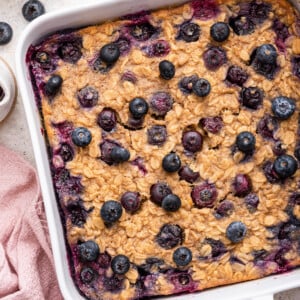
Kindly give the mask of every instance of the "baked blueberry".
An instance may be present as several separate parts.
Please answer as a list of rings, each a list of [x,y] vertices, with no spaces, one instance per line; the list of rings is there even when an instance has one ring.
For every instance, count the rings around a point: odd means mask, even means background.
[[[77,94],[77,98],[81,106],[85,108],[90,108],[96,105],[98,101],[98,91],[92,87],[90,85],[79,90]]]
[[[72,131],[71,136],[73,143],[77,146],[81,147],[85,147],[89,145],[92,139],[92,137],[91,133],[87,128],[83,127],[80,127],[76,128]]]
[[[100,215],[104,222],[108,224],[114,223],[120,219],[122,215],[122,208],[121,204],[117,201],[113,200],[107,200],[109,201],[105,201],[100,210]]]
[[[95,280],[96,276],[96,271],[90,267],[85,267],[81,269],[80,274],[80,278],[83,283],[88,284]]]
[[[262,169],[264,174],[268,181],[269,182],[273,184],[274,183],[279,183],[280,181],[280,179],[277,173],[275,172],[274,168],[273,164],[274,165],[271,161],[267,161],[263,164]]]
[[[260,24],[264,22],[268,17],[271,10],[271,5],[262,1],[258,1],[254,0],[255,1],[247,2],[240,4],[240,10],[239,14],[242,15],[247,15],[251,20],[254,24]]]
[[[292,58],[292,71],[294,75],[300,79],[300,56],[296,56]]]
[[[172,109],[173,104],[173,100],[170,94],[166,92],[157,92],[153,94],[150,100],[150,106],[152,113],[155,117],[162,118]]]
[[[140,41],[144,41],[149,40],[156,32],[157,34],[157,29],[148,22],[143,22],[143,23],[131,25],[129,28],[130,29],[130,33],[136,40]]]
[[[78,250],[79,259],[83,262],[90,262],[95,261],[98,257],[100,251],[99,248],[98,244],[91,240],[86,241],[86,242],[79,244],[77,248]]]
[[[233,211],[234,210],[234,206],[232,202],[228,200],[225,200],[220,203],[220,205],[216,208],[215,217],[218,219],[230,216],[230,215]]]
[[[199,39],[201,31],[200,27],[198,24],[188,21],[189,22],[184,22],[184,23],[180,25],[179,33],[177,39],[179,39],[183,40],[188,43],[197,41]]]
[[[212,46],[204,52],[203,56],[204,62],[205,65],[208,70],[215,71],[218,69],[227,62],[227,56],[225,51],[223,48],[219,47]]]
[[[97,124],[104,130],[109,132],[110,131],[114,129],[117,123],[117,118],[115,110],[114,110],[110,108],[104,108],[100,113],[97,118]]]
[[[121,145],[117,142],[113,140],[104,140],[104,141],[100,143],[100,148],[101,154],[100,159],[109,165],[112,165],[114,162],[111,157],[111,152],[114,147],[121,147]]]
[[[139,209],[141,202],[140,194],[137,192],[125,192],[122,196],[120,201],[122,205],[127,212],[133,213],[137,211]]]
[[[171,172],[169,173],[175,172],[179,170],[181,166],[181,162],[180,158],[176,153],[172,152],[168,154],[163,158],[162,165],[163,169],[167,172]]]
[[[199,172],[194,172],[191,168],[187,166],[182,166],[184,167],[181,167],[178,173],[180,178],[180,180],[184,180],[190,183],[194,183],[196,181],[200,178],[200,176]]]
[[[166,80],[169,80],[173,78],[175,74],[175,67],[173,63],[167,60],[164,60],[159,63],[159,65],[160,77]]]
[[[210,255],[205,257],[200,257],[206,259],[211,257],[211,258],[215,259],[221,256],[227,252],[227,250],[223,242],[219,240],[217,240],[210,238],[205,238],[203,242],[203,244],[206,244],[210,245],[211,249],[211,251]]]
[[[248,77],[248,75],[245,70],[237,66],[232,66],[228,69],[227,73],[226,78],[225,80],[230,83],[233,84],[235,84],[239,86],[243,86],[243,84],[247,81]]]
[[[259,198],[256,193],[251,193],[247,195],[244,200],[247,208],[251,213],[255,212],[259,203]]]
[[[200,133],[196,131],[192,130],[191,130],[183,133],[182,138],[182,143],[185,150],[194,153],[199,151],[202,149],[203,139]]]
[[[232,186],[233,188],[234,195],[238,197],[243,197],[249,194],[252,190],[252,184],[251,180],[249,176],[244,174],[238,174],[234,179]]]
[[[74,64],[81,58],[82,54],[81,49],[81,45],[82,41],[81,40],[77,40],[77,41],[70,42],[66,42],[61,45],[58,49],[58,55],[66,62]]]
[[[122,147],[116,146],[112,148],[110,155],[111,158],[114,163],[119,163],[124,162],[129,160],[130,156],[130,152],[126,149]]]
[[[192,87],[194,94],[195,94],[199,97],[203,97],[207,96],[210,92],[211,90],[211,86],[208,80],[207,80],[203,78],[200,78],[196,80],[193,85],[193,89]]]
[[[71,146],[67,143],[62,143],[58,151],[59,156],[60,155],[64,162],[67,162],[72,160],[74,156],[74,152]]]
[[[248,35],[254,32],[255,28],[255,26],[253,22],[251,21],[249,17],[243,16],[239,16],[235,17],[231,17],[229,20],[229,24],[230,26],[233,30],[235,34],[240,35]]]
[[[161,247],[167,250],[175,247],[182,243],[184,239],[184,234],[183,230],[179,225],[175,224],[164,224],[160,229],[159,233],[156,235],[155,240],[159,245]]]
[[[46,95],[50,97],[52,97],[56,95],[59,91],[62,85],[63,81],[62,77],[59,75],[52,75],[48,80],[45,85],[44,90]]]
[[[215,116],[217,117],[211,117],[201,118],[199,121],[199,126],[203,127],[204,130],[211,133],[216,134],[220,132],[223,127],[223,121],[221,117]]]
[[[0,45],[4,45],[10,42],[12,38],[13,34],[13,32],[12,28],[8,23],[4,22],[0,22]]]
[[[274,117],[269,115],[265,115],[258,123],[257,127],[257,131],[262,137],[266,139],[270,139],[275,140],[275,134],[279,127],[279,125],[278,120]]]
[[[198,77],[197,75],[192,75],[190,76],[184,77],[179,81],[178,86],[181,91],[185,94],[191,94],[193,91],[193,86],[196,81],[197,81]]]
[[[280,52],[285,52],[286,48],[285,42],[286,40],[290,35],[289,31],[288,26],[279,20],[280,19],[276,19],[273,21],[272,28],[276,34],[276,38],[275,43],[277,47]]]
[[[194,186],[191,193],[191,197],[196,207],[201,209],[206,207],[210,208],[214,206],[214,203],[217,197],[217,191],[215,185],[207,182],[205,182],[198,185]]]
[[[173,254],[173,260],[177,266],[185,266],[189,264],[191,262],[192,258],[192,252],[186,247],[180,247],[176,249]]]
[[[43,5],[40,1],[36,0],[30,0],[26,2],[25,2],[22,8],[22,13],[25,19],[30,22],[31,21],[43,14],[45,13],[45,9]]]
[[[111,260],[111,256],[105,251],[104,253],[100,253],[97,261],[100,267],[101,268],[106,269],[110,266]]]
[[[132,99],[129,104],[129,110],[133,117],[137,119],[141,119],[143,116],[147,114],[149,108],[148,104],[145,99],[144,99],[140,97],[135,97],[137,98]]]
[[[296,159],[293,156],[285,154],[278,157],[276,159],[273,166],[274,170],[279,177],[283,179],[293,176],[297,170],[298,166]]]
[[[166,182],[158,182],[154,184],[153,184],[150,189],[150,200],[155,203],[155,204],[160,205],[162,204],[162,200],[168,195],[172,193],[171,189]]]
[[[110,43],[103,46],[100,51],[100,56],[101,60],[108,64],[112,64],[116,62],[118,59],[120,55],[120,51],[116,43]]]
[[[147,137],[148,143],[152,145],[156,145],[160,146],[164,144],[167,138],[167,131],[165,126],[161,125],[155,125],[147,129]]]
[[[38,63],[42,65],[50,62],[50,58],[51,60],[49,53],[48,53],[44,51],[38,51],[34,56],[34,58]]]
[[[255,136],[250,132],[246,131],[239,133],[236,139],[236,145],[239,150],[245,153],[248,153],[254,151],[255,148],[256,140]]]
[[[296,106],[294,100],[288,97],[282,96],[281,96],[274,98],[272,101],[272,110],[274,115],[278,118],[282,120],[285,120],[289,118],[295,111]]]
[[[161,205],[163,209],[169,212],[174,212],[178,210],[181,206],[181,200],[177,195],[173,194],[169,194],[163,198],[162,203]]]
[[[125,55],[129,52],[131,47],[131,43],[130,39],[129,39],[125,37],[121,36],[113,43],[116,44],[119,49],[120,53],[120,55]]]
[[[114,273],[117,274],[122,275],[128,272],[128,271],[130,267],[130,262],[127,256],[123,255],[118,255],[114,257],[111,262],[111,267]]]
[[[92,211],[94,209],[93,208],[86,210],[83,204],[82,200],[78,201],[74,201],[68,202],[68,203],[66,207],[67,212],[71,221],[72,225],[80,227],[83,227],[85,223],[88,216],[88,213]]]
[[[238,243],[242,241],[245,237],[247,232],[247,228],[245,224],[239,221],[235,221],[235,222],[230,223],[226,230],[226,237],[233,243]]]
[[[170,51],[170,45],[167,41],[163,40],[158,40],[144,46],[141,48],[144,53],[149,57],[162,57],[167,55]]]
[[[256,87],[243,87],[240,93],[240,95],[239,99],[242,105],[248,108],[256,110],[257,109],[262,106],[262,105],[264,94],[262,90]]]
[[[210,34],[214,41],[215,40],[217,42],[223,42],[228,39],[230,33],[230,29],[227,23],[223,22],[217,22],[212,25],[210,29]]]
[[[97,57],[92,64],[92,69],[97,72],[104,74],[108,73],[112,68],[113,66],[113,64],[106,63],[106,62],[101,59],[101,57]]]

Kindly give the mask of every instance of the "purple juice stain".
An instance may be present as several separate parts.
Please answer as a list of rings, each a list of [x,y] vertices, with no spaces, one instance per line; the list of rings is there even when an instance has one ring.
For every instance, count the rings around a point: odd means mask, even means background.
[[[198,283],[192,279],[192,277],[189,271],[183,271],[176,269],[170,269],[170,270],[166,272],[166,276],[169,281],[173,284],[174,288],[174,293],[190,292],[189,293],[196,291],[198,288]]]
[[[220,11],[218,5],[215,0],[194,0],[191,2],[191,6],[193,10],[193,15],[196,19],[207,20],[216,17],[219,13]]]
[[[128,70],[124,72],[121,76],[121,81],[127,81],[133,83],[134,85],[137,81],[138,80],[136,76],[132,71]]]
[[[58,134],[59,137],[61,142],[71,142],[71,134],[74,128],[72,123],[67,121],[63,121],[63,122],[56,123],[52,123],[52,126],[57,130]]]
[[[144,163],[144,159],[141,157],[137,157],[130,163],[134,166],[137,166],[140,171],[141,172],[143,176],[147,175],[148,172]]]
[[[121,56],[127,55],[129,52],[131,48],[131,40],[128,38],[124,36],[125,37],[120,36],[114,43],[118,46],[120,53]]]

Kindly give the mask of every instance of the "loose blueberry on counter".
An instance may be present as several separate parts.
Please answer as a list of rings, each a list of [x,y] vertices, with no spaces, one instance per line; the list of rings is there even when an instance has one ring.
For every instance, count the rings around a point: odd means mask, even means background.
[[[230,83],[233,84],[235,84],[239,86],[243,86],[243,84],[247,81],[248,77],[248,75],[245,70],[244,70],[238,66],[232,66],[228,69],[227,73],[226,78],[225,80]]]
[[[78,40],[63,43],[58,49],[58,54],[62,60],[63,59],[66,62],[74,64],[81,58],[82,54],[81,50],[82,42],[82,41],[78,39]]]
[[[200,26],[198,24],[188,21],[181,24],[180,27],[178,35],[176,39],[183,40],[188,43],[194,42],[198,40],[200,36],[201,32]]]
[[[114,257],[111,262],[111,267],[114,273],[117,274],[122,275],[128,272],[128,271],[130,267],[130,262],[127,256],[123,255],[118,255]]]
[[[105,223],[110,224],[115,222],[121,218],[122,214],[122,207],[120,203],[114,200],[107,200],[109,201],[105,201],[101,208],[100,213],[101,218],[102,218]]]
[[[272,111],[275,116],[281,120],[285,120],[289,118],[295,111],[296,106],[294,100],[288,97],[282,96],[281,96],[274,98],[272,101]]]
[[[167,60],[164,60],[159,63],[159,65],[160,77],[166,80],[169,80],[173,78],[175,74],[175,67],[173,63]]]
[[[223,121],[221,117],[215,116],[217,117],[211,117],[201,118],[199,121],[199,126],[203,127],[204,130],[211,133],[216,134],[220,132],[223,127]]]
[[[97,118],[97,123],[103,130],[108,131],[108,132],[113,130],[115,127],[117,123],[117,118],[115,110],[114,110],[110,108],[104,108],[99,114]]]
[[[91,240],[79,244],[77,247],[78,251],[78,253],[80,261],[85,262],[90,262],[95,261],[98,257],[100,251],[99,248],[98,244]]]
[[[162,118],[172,109],[173,104],[173,100],[170,94],[166,92],[157,92],[153,94],[150,100],[150,107],[152,111],[152,113],[155,117]]]
[[[239,133],[236,139],[236,144],[238,149],[243,152],[246,153],[253,152],[255,148],[256,140],[255,136],[250,132],[246,131]]]
[[[191,194],[191,197],[196,207],[200,209],[205,207],[210,208],[214,206],[214,203],[217,197],[217,191],[215,185],[207,182],[205,182],[193,187]]]
[[[230,215],[233,211],[234,210],[234,206],[232,202],[228,200],[224,200],[224,201],[220,203],[220,205],[216,208],[215,217],[218,219],[225,217],[231,216]]]
[[[54,96],[58,93],[62,85],[63,81],[62,77],[58,75],[52,75],[48,80],[45,85],[44,90],[46,95],[49,96],[53,97]]]
[[[71,137],[74,144],[79,147],[85,147],[89,145],[92,139],[92,137],[91,133],[87,128],[83,127],[78,127],[73,130],[71,134]]]
[[[125,192],[122,196],[120,201],[122,205],[127,212],[133,213],[137,211],[140,208],[141,202],[140,194],[137,192]]]
[[[292,71],[294,75],[300,79],[300,56],[297,56],[293,57],[291,61],[292,61]]]
[[[116,62],[118,60],[120,55],[120,51],[118,47],[115,43],[111,43],[104,45],[100,50],[100,56],[101,60],[108,64],[112,64]]]
[[[153,42],[148,45],[142,46],[142,51],[149,57],[161,57],[165,56],[169,54],[171,48],[169,43],[167,41],[163,40],[159,40]]]
[[[153,125],[153,126],[147,129],[147,140],[150,145],[154,145],[161,146],[166,142],[167,136],[167,131],[165,126],[161,125]]]
[[[191,130],[183,133],[182,138],[182,143],[185,150],[194,153],[200,151],[202,148],[203,143],[203,139],[200,133],[196,131],[192,130]]]
[[[200,78],[196,80],[193,85],[193,89],[192,87],[194,94],[195,94],[199,97],[203,97],[207,96],[210,92],[211,90],[211,86],[208,80],[207,80],[203,78]]]
[[[255,28],[255,26],[249,17],[243,16],[238,16],[236,17],[231,17],[229,20],[229,24],[232,29],[233,29],[234,33],[240,36],[247,35],[249,35],[254,32]]]
[[[262,90],[256,87],[243,87],[240,93],[239,99],[242,105],[248,108],[256,110],[257,109],[262,106],[262,105],[264,94]]]
[[[11,26],[8,23],[4,22],[0,22],[0,45],[3,45],[8,44],[11,40],[13,35],[13,31]]]
[[[298,164],[296,160],[293,156],[285,154],[278,157],[276,159],[273,166],[274,170],[278,176],[282,179],[284,179],[293,176],[297,170],[298,166]]]
[[[161,205],[163,209],[169,212],[173,212],[178,211],[181,206],[181,200],[177,195],[173,194],[169,194],[163,198],[162,203]]]
[[[276,140],[275,139],[275,133],[279,128],[279,124],[277,119],[276,118],[269,115],[265,115],[258,123],[257,128],[257,133],[261,134],[262,137],[266,139]]]
[[[205,66],[208,70],[215,71],[218,69],[227,62],[227,56],[225,51],[223,48],[219,47],[212,46],[204,52],[203,57]]]
[[[122,147],[116,146],[112,148],[110,155],[111,158],[114,163],[120,163],[128,161],[130,157],[130,152],[126,149]]]
[[[232,184],[234,195],[238,197],[244,197],[249,194],[252,190],[252,184],[251,180],[249,176],[244,174],[238,174],[234,179]]]
[[[191,262],[192,258],[192,252],[186,247],[178,247],[173,253],[173,260],[177,266],[185,266],[189,264]]]
[[[239,221],[235,221],[230,224],[229,225],[226,230],[226,237],[233,243],[238,243],[242,241],[246,235],[247,231],[247,228],[245,224]]]
[[[74,152],[71,146],[67,143],[62,143],[58,151],[58,153],[62,158],[64,162],[67,162],[72,160],[74,156]]]
[[[175,247],[183,243],[184,238],[184,234],[183,230],[179,225],[173,224],[164,224],[160,229],[159,233],[156,235],[155,240],[159,245],[161,247],[167,250]]]
[[[251,193],[247,195],[244,200],[247,208],[251,213],[255,212],[259,203],[259,199],[257,195],[255,193]]]
[[[184,180],[188,182],[189,183],[193,183],[199,179],[200,177],[200,176],[199,172],[194,172],[191,168],[187,166],[182,166],[184,167],[181,167],[178,173],[180,178],[180,180]]]
[[[149,107],[149,106],[145,99],[144,99],[140,97],[135,97],[137,98],[132,99],[129,104],[129,110],[132,115],[135,119],[140,119],[146,115],[148,111]]]
[[[31,21],[45,13],[45,9],[43,5],[40,1],[36,0],[29,0],[23,5],[22,9],[22,13],[25,19],[30,22]]]
[[[169,173],[175,172],[179,170],[181,166],[181,162],[180,158],[176,153],[172,152],[168,154],[163,158],[162,165],[163,169],[167,172],[171,172]]]
[[[171,189],[166,182],[157,182],[150,187],[150,200],[156,204],[160,206],[161,206],[162,202],[163,199],[168,195],[172,193]]]
[[[98,101],[98,91],[92,87],[90,86],[88,86],[81,89],[77,92],[77,98],[81,106],[85,108],[90,108],[96,105]]]
[[[95,280],[95,279],[97,275],[95,270],[89,267],[85,267],[81,269],[80,274],[80,278],[83,283],[88,284]]]
[[[184,77],[178,82],[178,86],[181,91],[185,94],[191,94],[193,91],[193,86],[196,81],[197,81],[198,77],[198,75],[192,75],[190,76]]]
[[[154,35],[158,32],[158,30],[148,22],[142,22],[144,23],[136,24],[129,26],[130,34],[138,41],[144,41],[148,40]]]
[[[227,23],[223,22],[217,22],[212,25],[210,29],[210,35],[214,41],[219,42],[223,42],[228,39],[230,33],[230,29]]]

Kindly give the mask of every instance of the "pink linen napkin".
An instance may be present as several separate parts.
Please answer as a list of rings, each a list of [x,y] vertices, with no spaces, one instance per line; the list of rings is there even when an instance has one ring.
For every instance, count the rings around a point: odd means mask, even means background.
[[[0,146],[0,299],[5,300],[58,300],[63,299],[59,289],[54,269],[52,253],[50,248],[48,230],[39,186],[36,173],[32,167],[10,150]]]

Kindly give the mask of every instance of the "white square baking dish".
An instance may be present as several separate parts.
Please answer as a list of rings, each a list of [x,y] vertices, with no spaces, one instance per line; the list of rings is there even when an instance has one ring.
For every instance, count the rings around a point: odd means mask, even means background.
[[[50,234],[57,276],[62,293],[65,299],[70,300],[83,299],[76,288],[70,275],[63,231],[52,184],[45,141],[39,114],[35,101],[34,95],[29,75],[26,64],[26,53],[30,45],[34,44],[50,33],[63,29],[80,27],[93,24],[100,23],[105,20],[147,9],[153,9],[163,6],[178,4],[187,0],[141,0],[137,1],[131,0],[102,0],[96,3],[53,13],[49,13],[37,19],[26,28],[20,38],[16,52],[16,60],[17,78],[20,92],[22,97],[33,146],[38,173],[42,190]],[[166,297],[163,299],[181,299],[188,300],[192,299],[211,300],[215,299],[230,300],[248,300],[252,299],[261,300],[269,300],[273,299],[273,293],[300,286],[300,269],[296,269],[287,273],[268,277],[261,279],[212,289],[197,293]],[[300,11],[300,0],[293,0],[292,2]]]

